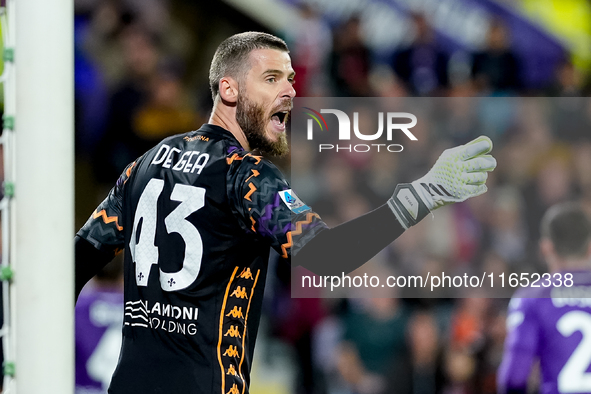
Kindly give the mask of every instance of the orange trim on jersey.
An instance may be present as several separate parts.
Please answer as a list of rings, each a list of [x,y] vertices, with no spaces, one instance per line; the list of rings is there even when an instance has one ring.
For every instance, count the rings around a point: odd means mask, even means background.
[[[293,234],[293,235],[297,235],[301,234],[303,230],[302,227],[305,224],[310,224],[314,217],[316,217],[320,219],[320,217],[317,213],[311,212],[309,212],[306,216],[306,220],[296,222],[296,229]]]
[[[234,160],[242,160],[242,156],[241,158],[237,153],[234,153],[231,157],[227,158],[227,164],[232,164]]]
[[[259,164],[262,158],[261,156],[256,156],[249,153],[241,157],[238,153],[234,153],[231,157],[227,158],[227,164],[231,164],[235,161],[240,161],[247,157],[251,157],[255,159],[256,160],[255,165]]]
[[[245,183],[253,177],[258,177],[256,176],[260,175],[260,172],[256,170],[252,169],[251,171],[253,174],[245,180]]]
[[[251,198],[250,198],[251,196],[257,189],[251,181],[248,186],[249,186],[250,190],[244,197],[244,199],[245,199],[252,202]]]
[[[222,339],[224,311],[226,306],[227,301],[230,288],[235,276],[239,266],[236,266],[228,283],[225,293],[220,313],[219,338],[217,349],[218,359],[221,370],[221,393],[225,394],[225,369],[222,362],[221,347]]]
[[[126,175],[128,179],[129,178],[134,167],[135,167],[136,163],[135,160],[126,171]],[[125,179],[124,184],[129,180],[127,179]]]
[[[242,353],[240,362],[238,372],[242,380],[243,384],[242,394],[244,394],[246,385],[244,378],[241,371],[241,367],[244,359],[244,355],[246,350],[245,347],[245,343],[247,326],[247,322],[249,311],[255,288],[257,284],[258,279],[260,272],[260,268],[257,272],[253,285],[246,312],[244,323],[244,330],[242,338]]]
[[[251,157],[255,159],[255,165],[258,165],[262,159],[262,156],[260,156],[252,155],[250,152],[243,157]]]
[[[110,216],[112,217],[107,216],[105,209],[104,209],[99,212],[95,211],[92,215],[93,219],[97,219],[101,216],[105,224],[115,223],[116,226],[119,231],[123,231],[123,227],[118,224],[118,217],[116,216]]]
[[[293,235],[297,235],[301,234],[303,230],[302,228],[304,224],[310,224],[314,217],[321,218],[318,214],[313,212],[309,212],[306,216],[306,220],[296,222],[296,228]],[[292,247],[292,231],[286,233],[288,242],[281,245],[283,253],[282,257],[287,258],[288,256],[287,249]]]
[[[281,250],[282,248],[283,253],[281,257],[285,258],[289,258],[288,257],[287,249],[292,247],[292,232],[290,231],[286,233],[286,235],[288,242],[284,244],[281,245]]]
[[[131,174],[133,168],[134,168],[136,164],[135,160],[127,170],[126,172],[126,176],[129,177]]]
[[[252,228],[251,228],[253,232],[256,232],[255,227],[254,227],[256,223],[255,219],[251,217],[250,217],[252,224]]]

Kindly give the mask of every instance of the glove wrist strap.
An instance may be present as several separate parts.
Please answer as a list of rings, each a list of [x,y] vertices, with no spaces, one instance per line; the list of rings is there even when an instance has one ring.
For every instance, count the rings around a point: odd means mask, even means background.
[[[388,201],[388,205],[404,229],[407,229],[417,223],[430,213],[429,209],[413,185],[414,184],[404,183],[402,184],[398,184],[392,197]]]

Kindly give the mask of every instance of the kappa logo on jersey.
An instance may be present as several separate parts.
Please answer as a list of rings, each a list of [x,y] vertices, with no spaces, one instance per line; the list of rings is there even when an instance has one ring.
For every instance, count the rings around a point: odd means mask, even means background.
[[[237,347],[232,345],[229,345],[228,349],[224,352],[223,356],[232,357],[239,357],[239,353]]]
[[[234,326],[232,324],[224,336],[229,336],[235,338],[241,338],[241,336],[238,329],[238,326]]]
[[[230,316],[237,319],[244,319],[244,315],[242,313],[242,307],[237,307],[235,306],[227,315],[226,313],[226,317],[230,317]]]
[[[233,364],[230,364],[230,365],[227,371],[226,375],[229,375],[238,376],[238,373],[237,373],[235,368]]]
[[[227,394],[238,394],[241,392],[238,389],[237,385],[235,383],[230,390],[229,390]]]
[[[296,196],[294,192],[290,189],[287,190],[281,191],[280,190],[279,194],[281,198],[286,205],[290,210],[296,214],[298,214],[307,210],[310,210],[310,207],[308,206]]]
[[[250,268],[246,267],[248,268],[243,269],[243,270],[239,276],[239,278],[246,279],[254,280],[253,279],[252,273],[250,269]]]
[[[235,297],[241,299],[248,299],[248,296],[245,287],[237,286],[237,287],[231,295],[233,297]]]

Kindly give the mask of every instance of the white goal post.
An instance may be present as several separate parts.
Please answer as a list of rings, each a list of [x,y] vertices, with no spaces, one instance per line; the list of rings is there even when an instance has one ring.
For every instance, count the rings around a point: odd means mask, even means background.
[[[74,65],[73,0],[7,0],[13,11],[15,92],[14,135],[14,205],[11,214],[11,260],[14,273],[11,289],[11,317],[14,337],[15,377],[4,391],[21,394],[54,393],[74,393],[74,279],[73,256],[74,214]]]

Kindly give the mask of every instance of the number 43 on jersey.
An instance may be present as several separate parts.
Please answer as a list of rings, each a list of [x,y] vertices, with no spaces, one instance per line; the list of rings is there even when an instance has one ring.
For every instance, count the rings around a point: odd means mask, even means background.
[[[170,273],[159,270],[159,277],[161,288],[165,291],[178,291],[186,288],[194,282],[200,271],[203,249],[202,239],[197,229],[186,218],[204,206],[205,200],[205,188],[181,184],[175,184],[170,199],[181,203],[164,219],[166,229],[169,234],[175,232],[181,236],[185,244],[185,255],[181,270],[177,272]],[[152,264],[158,264],[159,250],[155,243],[158,208],[157,203],[164,186],[164,180],[158,179],[151,179],[145,188],[140,197],[134,217],[133,230],[129,246],[132,258],[136,265],[135,275],[137,286],[147,286]],[[137,234],[141,222],[141,229],[138,241]]]

